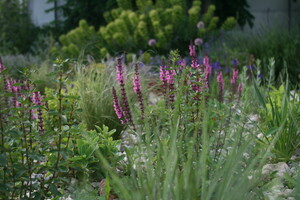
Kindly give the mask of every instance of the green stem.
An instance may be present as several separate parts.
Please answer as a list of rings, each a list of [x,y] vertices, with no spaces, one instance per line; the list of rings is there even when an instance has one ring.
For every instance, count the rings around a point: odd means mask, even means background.
[[[11,153],[9,153],[9,155],[12,167],[12,171],[13,183],[13,191],[11,195],[11,199],[14,199],[15,190],[16,186],[15,173],[14,166],[13,168],[14,164]]]

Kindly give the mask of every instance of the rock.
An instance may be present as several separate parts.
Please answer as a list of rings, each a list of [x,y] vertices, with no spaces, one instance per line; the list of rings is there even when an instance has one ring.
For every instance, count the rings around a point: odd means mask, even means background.
[[[286,189],[282,186],[284,185],[279,184],[274,186],[268,191],[264,192],[266,199],[271,200],[282,200],[286,199],[290,200],[294,200],[294,197],[293,199],[292,194],[293,190],[291,189]]]
[[[276,171],[276,175],[279,177],[281,177],[286,173],[290,173],[290,169],[286,163],[284,162],[280,162],[276,164],[267,164],[264,166],[263,166],[262,170],[262,174],[264,175],[268,175]]]

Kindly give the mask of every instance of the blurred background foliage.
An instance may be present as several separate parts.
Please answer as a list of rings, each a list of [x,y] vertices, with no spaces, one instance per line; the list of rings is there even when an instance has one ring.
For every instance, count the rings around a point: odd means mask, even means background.
[[[216,8],[214,5],[209,5],[203,13],[202,8],[202,1],[198,0],[193,1],[189,8],[189,1],[181,0],[175,1],[171,0],[165,1],[153,1],[149,0],[145,1],[135,0],[117,0],[118,7],[103,13],[107,25],[101,26],[97,31],[97,27],[91,26],[88,20],[81,20],[78,27],[61,36],[59,39],[62,45],[58,52],[62,52],[68,57],[75,57],[79,54],[80,50],[84,48],[82,45],[87,46],[92,43],[99,49],[93,52],[93,56],[99,55],[103,58],[108,54],[115,55],[121,52],[132,52],[136,53],[140,50],[152,49],[155,53],[162,54],[167,54],[170,49],[186,49],[184,44],[188,45],[190,41],[198,37],[205,37],[208,33],[212,34],[217,31],[219,21],[219,17],[214,15]],[[223,29],[228,30],[234,27],[236,24],[234,17],[228,17],[221,25]],[[154,42],[150,43],[151,38]]]
[[[12,54],[19,53],[23,54],[29,52],[31,47],[35,40],[38,33],[39,28],[34,26],[31,20],[28,12],[27,1],[11,0],[1,0],[0,3],[0,50],[1,54]]]
[[[0,0],[0,53],[9,68],[15,77],[20,76],[24,60],[28,60],[27,67],[34,67],[43,65],[42,61],[59,57],[68,57],[77,60],[80,54],[91,55],[98,61],[104,58],[109,54],[115,56],[125,53],[129,59],[134,55],[148,57],[146,64],[151,64],[154,56],[167,55],[171,49],[179,49],[182,55],[188,55],[186,47],[197,38],[201,38],[203,42],[200,47],[202,54],[207,53],[213,57],[218,57],[222,65],[228,65],[231,59],[236,58],[243,64],[248,65],[247,58],[249,54],[263,61],[275,57],[276,72],[277,78],[286,64],[293,83],[299,81],[299,67],[300,60],[298,54],[300,50],[298,27],[294,27],[291,31],[265,29],[260,32],[251,33],[236,31],[229,31],[235,26],[235,30],[248,26],[252,27],[254,18],[249,9],[248,0],[230,0],[226,1],[218,0],[124,0],[97,1],[93,0],[66,0],[64,5],[57,5],[49,10],[55,11],[60,17],[56,18],[57,21],[43,27],[37,27],[31,22],[28,5],[28,0],[21,1],[17,0]],[[20,54],[31,59],[22,59],[20,63],[16,63]],[[55,0],[48,0],[50,4]],[[201,20],[203,24],[199,24]]]

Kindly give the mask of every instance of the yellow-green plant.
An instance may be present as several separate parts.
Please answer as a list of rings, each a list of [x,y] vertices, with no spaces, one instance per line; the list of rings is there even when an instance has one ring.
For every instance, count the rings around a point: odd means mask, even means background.
[[[71,57],[78,57],[78,56],[82,50],[83,51],[87,53],[95,52],[93,53],[100,53],[99,48],[97,48],[97,43],[100,39],[100,38],[95,29],[93,26],[89,26],[85,20],[81,20],[78,27],[72,30],[67,34],[60,37],[60,41],[62,45],[61,49],[56,48],[58,47],[53,47],[51,50],[54,55],[60,55],[61,57],[61,52],[62,52],[64,56]]]
[[[107,53],[114,55],[122,51],[135,53],[139,50],[144,50],[149,48],[149,46],[159,53],[165,53],[169,52],[170,48],[184,49],[188,43],[198,37],[205,38],[207,34],[211,33],[217,30],[218,26],[219,18],[213,15],[216,9],[214,5],[209,6],[203,15],[201,15],[201,0],[194,0],[191,7],[188,9],[186,0],[176,0],[158,1],[154,2],[149,0],[145,1],[135,0],[133,6],[132,1],[126,0],[118,0],[118,8],[105,13],[104,16],[108,24],[101,27],[97,32],[83,20],[81,21],[79,27],[60,37],[60,40],[63,46],[61,50],[68,56],[75,56],[79,54],[80,50],[85,49],[89,44],[93,43],[96,48],[92,48],[95,55],[101,53],[101,56],[106,56]],[[227,30],[235,26],[235,18],[230,17],[220,26]],[[155,42],[150,44],[152,38]]]

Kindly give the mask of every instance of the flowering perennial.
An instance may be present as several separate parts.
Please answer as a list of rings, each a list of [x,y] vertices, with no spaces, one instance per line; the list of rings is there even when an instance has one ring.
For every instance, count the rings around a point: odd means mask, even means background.
[[[238,78],[238,69],[235,68],[233,71],[233,74],[231,79],[230,82],[232,86],[232,90],[233,94],[235,93],[236,89],[236,85]]]
[[[121,93],[122,99],[122,107],[124,115],[124,117],[125,121],[130,123],[135,130],[134,122],[133,124],[133,122],[131,113],[130,109],[126,92],[125,87],[124,69],[123,65],[122,64],[121,57],[120,59],[119,57],[117,67],[116,65],[117,78],[116,78],[120,86]]]
[[[122,124],[125,124],[126,123],[126,119],[124,118],[125,116],[119,101],[114,87],[112,89],[113,100],[113,104],[114,108],[116,114],[120,120]]]
[[[219,72],[219,75],[217,77],[217,81],[219,84],[219,102],[223,102],[223,97],[224,85],[224,81],[223,77],[222,72]]]
[[[136,63],[135,68],[135,72],[133,80],[133,89],[136,94],[137,94],[139,103],[140,103],[141,113],[141,118],[144,119],[144,106],[143,102],[142,91],[140,81],[138,69],[138,65]]]

